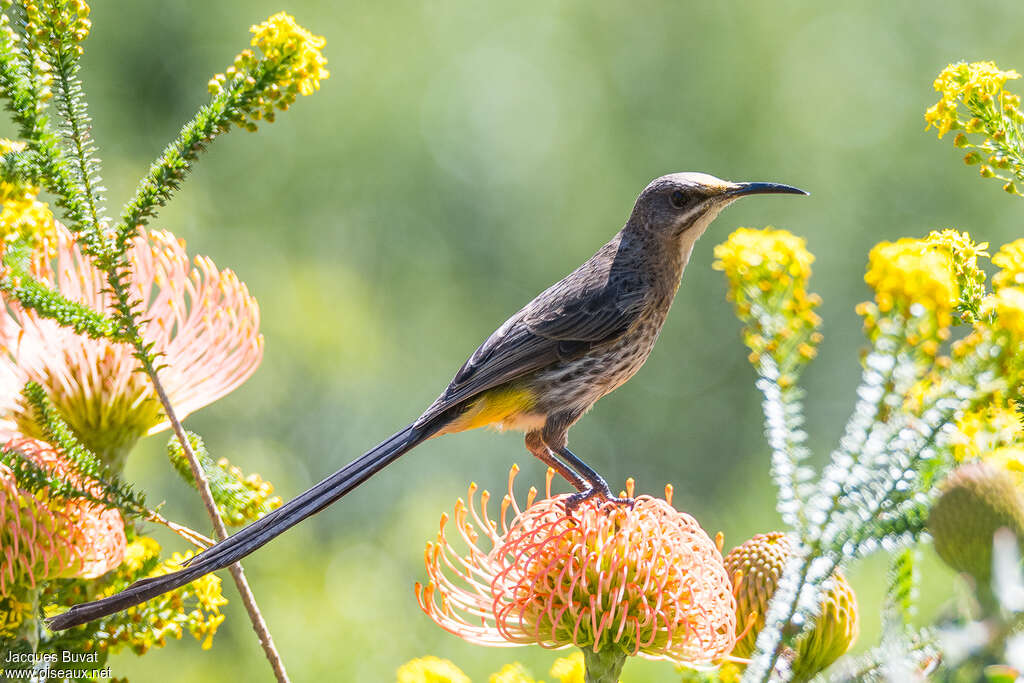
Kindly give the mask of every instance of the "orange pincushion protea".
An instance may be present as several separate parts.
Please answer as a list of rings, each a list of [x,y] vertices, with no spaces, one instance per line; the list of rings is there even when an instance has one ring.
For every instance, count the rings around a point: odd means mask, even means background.
[[[438,625],[470,642],[494,646],[537,644],[550,649],[574,645],[597,652],[612,648],[629,655],[691,663],[714,661],[728,654],[735,643],[736,603],[719,548],[692,517],[671,507],[671,487],[667,487],[665,500],[640,495],[631,507],[587,501],[567,517],[563,506],[567,495],[550,496],[551,471],[545,499],[536,500],[536,490],[531,488],[525,509],[520,509],[511,491],[517,468],[513,468],[509,481],[509,493],[501,502],[500,527],[486,515],[488,492],[481,493],[479,508],[475,507],[475,484],[469,488],[469,507],[460,498],[455,507],[455,525],[470,551],[462,557],[449,543],[444,515],[436,544],[427,544],[426,563],[430,584],[416,587],[420,606]],[[477,545],[481,533],[490,543],[489,551]],[[508,509],[515,517],[506,525]],[[626,494],[633,495],[631,480]]]
[[[0,596],[6,595],[11,585],[17,583],[33,585],[38,581],[55,578],[96,578],[118,566],[122,561],[126,544],[123,519],[118,511],[80,500],[51,502],[18,488],[13,472],[4,465],[0,465]],[[54,474],[70,476],[76,485],[87,490],[93,485],[74,475],[63,455],[44,443],[30,439],[15,439],[7,443],[5,449],[16,451],[42,468]]]
[[[232,391],[253,373],[261,360],[263,347],[257,303],[233,271],[219,269],[205,256],[190,260],[181,241],[168,232],[140,230],[127,254],[131,267],[131,292],[137,297],[144,320],[143,338],[161,358],[161,380],[180,418]],[[82,441],[116,471],[123,464],[123,457],[139,437],[169,428],[147,377],[138,371],[131,344],[86,337],[19,306],[17,301],[0,299],[0,407],[0,438],[5,439],[20,434],[39,436],[32,414],[16,398],[29,379],[40,384]],[[32,264],[33,276],[70,298],[104,312],[110,308],[104,275],[83,255],[67,229],[57,223],[55,250],[38,249]]]

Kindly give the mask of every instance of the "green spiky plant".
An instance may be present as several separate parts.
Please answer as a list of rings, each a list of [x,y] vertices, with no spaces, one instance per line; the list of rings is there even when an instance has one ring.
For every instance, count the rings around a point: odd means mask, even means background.
[[[139,533],[143,520],[166,525],[199,549],[212,541],[148,508],[143,495],[119,479],[124,457],[141,435],[168,423],[175,435],[168,447],[172,466],[199,491],[218,538],[226,536],[225,525],[249,522],[280,504],[267,483],[209,455],[200,438],[184,431],[163,379],[171,361],[146,330],[153,322],[133,251],[140,244],[174,240],[144,233],[144,227],[171,198],[201,153],[214,140],[236,126],[252,131],[260,121],[270,122],[301,95],[311,94],[328,75],[320,49],[324,43],[281,12],[253,28],[252,48],[243,50],[225,72],[208,82],[210,98],[153,163],[116,219],[107,214],[98,150],[90,134],[90,118],[80,74],[80,59],[91,27],[88,6],[83,0],[4,0],[0,5],[0,92],[21,139],[0,143],[0,189],[5,203],[0,221],[0,289],[6,306],[16,306],[22,315],[51,323],[111,348],[131,350],[117,370],[122,378],[143,377],[145,385],[116,413],[101,405],[85,406],[102,412],[101,428],[83,428],[82,406],[41,382],[30,381],[0,419],[15,437],[0,449],[0,502],[37,513],[55,527],[36,539],[66,564],[34,576],[30,558],[6,567],[0,583],[0,660],[52,680],[44,654],[65,651],[83,654],[75,679],[109,675],[101,670],[108,654],[126,646],[139,653],[189,631],[207,647],[222,617],[219,580],[210,576],[112,618],[57,634],[47,632],[40,619],[65,606],[119,590],[135,580],[171,570],[184,556],[161,560],[159,546]],[[67,561],[70,535],[86,544],[88,532],[58,528],[73,519],[71,510],[116,523],[121,545],[111,552],[115,566],[97,578],[82,578],[82,557]],[[47,264],[59,250],[80,257],[101,284],[85,298],[62,290]],[[239,565],[231,572],[278,681],[288,676]],[[60,210],[59,223],[37,196],[44,190]],[[0,530],[5,540],[29,534],[24,527],[8,526]],[[6,363],[21,364],[19,350],[0,346]],[[245,307],[256,305],[235,278],[234,284]],[[196,277],[225,276],[210,266]],[[260,346],[247,359],[254,369]],[[5,517],[7,525],[17,525],[16,517]]]
[[[803,393],[798,384],[801,371],[813,359],[818,341],[817,297],[806,292],[812,258],[800,240],[783,231],[740,229],[716,249],[717,267],[725,272],[763,399],[765,430],[771,455],[771,474],[778,488],[778,506],[794,549],[776,587],[742,680],[762,682],[791,679],[800,662],[794,662],[798,640],[813,629],[832,575],[855,559],[874,552],[892,553],[893,563],[881,645],[836,667],[835,680],[906,680],[930,670],[940,661],[938,629],[916,630],[911,625],[915,576],[912,547],[927,538],[929,514],[943,488],[939,484],[959,462],[1024,443],[1024,430],[1013,408],[1020,405],[1024,354],[1024,239],[1004,246],[992,260],[1002,268],[988,290],[979,260],[988,256],[987,247],[954,230],[935,231],[923,239],[881,243],[872,250],[865,279],[876,296],[858,307],[869,344],[853,414],[828,464],[819,473],[806,464],[810,453],[803,428]],[[944,97],[926,116],[942,133],[957,128],[986,137],[975,145],[963,134],[957,146],[974,146],[992,156],[981,174],[989,178],[1002,168],[1018,179],[1024,152],[1017,98],[1002,89],[1017,73],[999,71],[992,63],[950,66],[935,83]],[[956,681],[959,662],[949,662],[937,674]],[[962,325],[958,341],[951,343],[951,325]],[[1017,194],[1014,177],[1006,176],[1007,192]],[[998,428],[999,419],[1012,424],[1008,430]]]

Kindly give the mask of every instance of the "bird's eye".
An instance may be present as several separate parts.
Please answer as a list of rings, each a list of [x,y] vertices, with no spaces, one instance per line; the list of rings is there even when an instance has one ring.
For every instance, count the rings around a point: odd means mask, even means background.
[[[686,204],[686,195],[682,191],[676,190],[671,193],[670,197],[670,201],[673,207],[680,209],[684,208]]]

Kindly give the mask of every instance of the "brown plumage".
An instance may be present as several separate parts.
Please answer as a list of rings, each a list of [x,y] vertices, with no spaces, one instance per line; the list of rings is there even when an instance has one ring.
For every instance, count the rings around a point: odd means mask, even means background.
[[[795,188],[771,183],[730,183],[702,173],[678,173],[657,178],[642,191],[624,228],[570,275],[544,291],[504,323],[472,354],[445,390],[416,421],[277,510],[194,557],[182,571],[137,582],[118,595],[78,606],[49,620],[50,629],[64,629],[127,608],[238,561],[295,524],[326,507],[427,438],[487,425],[525,431],[527,449],[566,478],[579,492],[569,499],[568,511],[592,495],[616,501],[604,480],[567,448],[567,431],[596,401],[628,380],[645,362],[661,330],[696,240],[725,206],[744,195],[764,193],[807,194]]]

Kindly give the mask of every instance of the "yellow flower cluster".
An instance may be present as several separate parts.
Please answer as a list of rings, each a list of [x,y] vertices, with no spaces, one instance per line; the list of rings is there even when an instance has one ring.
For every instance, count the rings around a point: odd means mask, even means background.
[[[234,496],[236,506],[218,506],[227,524],[238,526],[255,521],[268,512],[281,506],[283,502],[279,496],[273,496],[274,487],[271,483],[265,480],[257,473],[245,475],[239,467],[230,463],[226,458],[220,458],[217,464],[230,480],[238,486],[239,495]]]
[[[543,683],[535,680],[520,663],[512,663],[504,666],[502,669],[488,677],[488,683]]]
[[[904,238],[893,242],[881,242],[871,250],[865,281],[875,292],[875,301],[859,304],[856,311],[864,317],[865,330],[872,341],[882,326],[889,326],[896,319],[907,342],[932,358],[938,353],[940,343],[948,337],[954,307],[959,299],[959,291],[954,274],[954,260],[949,249],[936,249],[924,240]]]
[[[892,242],[881,242],[872,249],[869,255],[869,264],[864,280],[875,292],[879,310],[884,314],[894,310],[906,311],[916,305],[937,313],[948,313],[952,308],[958,294],[953,275],[952,259],[950,255],[928,248],[927,243],[916,239],[905,238]]]
[[[16,637],[25,619],[32,615],[32,604],[21,601],[15,594],[0,595],[0,639],[12,639]]]
[[[992,326],[997,331],[1008,335],[1009,345],[1016,348],[1017,353],[1024,353],[1024,288],[1018,287],[1003,287],[985,299],[982,306],[982,313],[991,313],[995,315],[995,320]]]
[[[239,54],[232,65],[225,73],[216,75],[209,81],[209,89],[212,95],[220,95],[230,83],[251,90],[245,112],[238,115],[235,123],[250,130],[255,130],[257,121],[262,119],[273,123],[276,109],[286,110],[299,95],[310,95],[319,89],[320,81],[328,78],[327,61],[321,52],[326,42],[324,38],[313,34],[301,26],[288,13],[280,12],[262,23],[251,27],[253,48],[258,48],[263,56],[258,58],[254,50],[248,49]]]
[[[1002,71],[992,62],[958,63],[946,67],[934,82],[934,88],[942,94],[939,101],[925,112],[927,127],[936,127],[940,138],[951,130],[963,129],[953,142],[959,148],[972,148],[963,159],[968,164],[982,164],[978,172],[984,177],[994,177],[1005,181],[1004,190],[1012,194],[1020,194],[1016,182],[1024,181],[1024,138],[1021,134],[1024,116],[1020,108],[1020,97],[1004,89],[1007,81],[1020,78],[1020,74],[1013,70]],[[983,140],[976,144],[971,142],[968,135],[983,134]],[[966,111],[966,118],[961,118],[961,104]],[[1004,175],[1000,170],[1010,171]]]
[[[2,206],[0,213],[0,253],[4,242],[10,239],[22,237],[29,239],[33,247],[55,242],[55,229],[54,218],[47,204],[36,200],[41,188],[6,178],[0,178],[0,202]],[[23,151],[24,143],[15,142],[7,139],[0,139],[0,154]]]
[[[326,44],[325,38],[313,34],[296,23],[293,17],[281,11],[261,24],[253,26],[251,30],[254,35],[251,46],[260,48],[267,60],[285,65],[287,70],[279,83],[285,90],[292,88],[302,95],[309,95],[319,89],[320,81],[329,77],[329,73],[326,69],[326,60],[320,51]]]
[[[1024,287],[1024,237],[1002,246],[992,258],[992,263],[1001,269],[992,279],[993,288],[997,290],[1009,286]]]
[[[1024,488],[1024,440],[1018,440],[1018,444],[1014,446],[1006,446],[995,449],[983,455],[983,460],[1008,472],[1013,478],[1018,488]]]
[[[168,636],[180,639],[186,631],[199,641],[203,649],[209,649],[216,631],[225,618],[219,608],[228,602],[221,593],[221,582],[218,576],[208,574],[180,588],[128,609],[111,617],[104,625],[105,636],[97,640],[95,644],[99,649],[115,652],[127,645],[137,654],[143,654],[154,646],[163,647]],[[117,570],[117,579],[102,595],[112,595],[139,578],[161,576],[177,570],[192,554],[173,553],[171,557],[147,571],[158,560],[160,545],[152,538],[140,537],[126,547],[124,563]]]
[[[397,672],[397,683],[471,683],[470,679],[451,661],[433,656],[427,656],[409,661],[400,667]]]
[[[408,661],[397,670],[397,683],[470,683],[470,678],[451,661],[433,656],[428,656]],[[559,683],[585,683],[585,668],[583,654],[578,651],[568,656],[557,659],[552,666],[549,673]],[[488,677],[488,683],[545,683],[542,681],[536,681],[520,663],[512,663]]]
[[[983,299],[979,312],[979,323],[971,334],[953,345],[953,355],[957,362],[972,357],[979,359],[996,372],[999,380],[1009,391],[1024,384],[1024,288],[1013,286],[1004,286]]]
[[[931,247],[948,255],[952,264],[953,272],[959,294],[959,302],[957,306],[957,313],[960,320],[966,323],[972,323],[976,320],[981,303],[986,293],[985,284],[985,273],[978,265],[978,257],[988,257],[988,243],[974,243],[971,239],[969,233],[948,229],[938,231],[931,231],[924,241]]]
[[[993,61],[969,63],[961,62],[949,65],[940,73],[933,84],[935,90],[941,93],[940,100],[927,110],[925,117],[928,127],[936,126],[940,138],[951,130],[964,126],[958,117],[958,104],[973,102],[990,103],[998,96],[1012,106],[1019,106],[1019,99],[1003,90],[1007,81],[1020,78],[1020,74],[1013,70],[1005,71],[1000,70]]]
[[[822,320],[813,310],[821,303],[820,297],[806,290],[814,256],[806,249],[806,241],[784,230],[739,228],[731,234],[725,242],[716,246],[714,268],[725,273],[729,287],[729,299],[734,302],[737,316],[745,323],[744,341],[751,350],[750,362],[757,364],[765,353],[774,358],[779,367],[793,371],[815,355],[822,336],[817,330]],[[791,380],[784,371],[782,381]]]
[[[40,2],[29,0],[23,3],[27,21],[25,32],[39,41],[52,41],[57,37],[69,37],[76,46],[78,54],[82,53],[81,43],[87,38],[91,29],[91,23],[89,19],[90,7],[84,0],[51,0]]]
[[[1022,414],[1018,412],[1016,404],[1001,395],[997,395],[992,401],[978,408],[965,412],[956,423],[956,430],[952,438],[953,453],[958,461],[977,459],[990,452],[1024,442],[1024,424],[1022,424]]]

